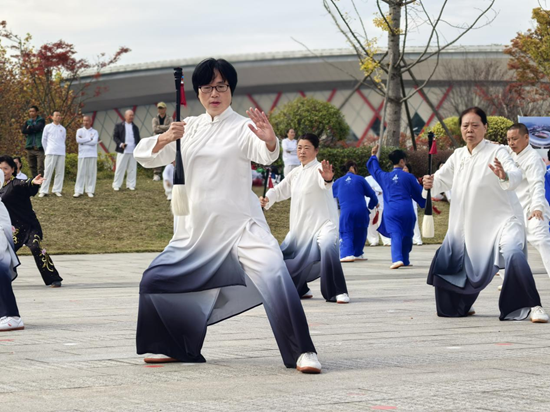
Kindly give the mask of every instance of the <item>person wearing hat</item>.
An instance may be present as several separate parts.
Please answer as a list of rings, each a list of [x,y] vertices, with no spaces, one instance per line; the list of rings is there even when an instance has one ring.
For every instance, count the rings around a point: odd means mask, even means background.
[[[164,102],[159,102],[157,105],[158,115],[152,118],[152,127],[154,135],[160,135],[168,130],[172,121],[171,117],[166,115],[167,107]],[[154,174],[153,181],[160,181],[163,172],[163,168],[154,168]]]

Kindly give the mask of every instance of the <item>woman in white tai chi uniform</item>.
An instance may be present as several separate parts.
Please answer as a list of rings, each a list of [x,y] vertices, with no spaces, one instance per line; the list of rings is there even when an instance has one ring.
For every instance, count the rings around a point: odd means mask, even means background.
[[[453,189],[453,199],[450,206],[448,231],[432,262],[428,277],[428,284],[434,285],[438,317],[462,317],[474,313],[472,306],[479,294],[493,279],[499,268],[505,268],[505,278],[499,301],[500,320],[520,320],[529,317],[532,322],[543,323],[548,322],[548,316],[542,307],[534,279],[525,254],[526,240],[523,211],[514,189],[522,180],[522,172],[517,168],[507,150],[484,139],[488,126],[486,112],[475,106],[464,111],[458,120],[466,146],[455,151],[440,170],[431,176],[423,176],[424,188],[439,193]]]
[[[313,134],[305,134],[298,139],[297,152],[302,165],[291,171],[279,185],[268,191],[265,198],[259,198],[262,205],[267,211],[274,203],[291,198],[290,223],[290,230],[281,246],[286,264],[300,295],[305,299],[313,296],[306,283],[321,277],[321,292],[326,301],[345,304],[350,301],[340,260],[339,251],[338,212],[332,189],[334,174],[332,167],[328,161],[319,162],[316,158],[319,149],[319,138]]]
[[[270,165],[279,155],[278,140],[265,114],[255,109],[247,112],[252,121],[234,112],[230,106],[237,81],[237,72],[226,60],[207,59],[197,65],[192,77],[193,89],[207,112],[199,116],[186,118],[183,122],[172,122],[168,132],[141,140],[134,153],[138,162],[148,168],[164,166],[173,161],[176,155],[176,140],[181,138],[181,154],[186,176],[185,184],[189,203],[190,215],[175,218],[175,234],[167,247],[151,264],[144,274],[141,282],[137,334],[137,352],[160,354],[167,356],[146,358],[147,363],[170,362],[206,362],[201,351],[208,326],[241,313],[263,303],[285,366],[309,373],[319,373],[321,369],[309,332],[307,321],[298,294],[286,267],[276,239],[271,235],[258,200],[251,189],[251,161]]]

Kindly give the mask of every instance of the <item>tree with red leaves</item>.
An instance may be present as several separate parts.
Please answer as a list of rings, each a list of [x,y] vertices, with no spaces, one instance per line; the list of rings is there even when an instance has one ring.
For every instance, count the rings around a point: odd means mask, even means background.
[[[98,56],[97,62],[93,63],[86,59],[77,59],[75,46],[62,40],[44,44],[36,49],[31,43],[32,38],[29,34],[23,38],[8,29],[6,21],[1,21],[0,26],[0,102],[0,152],[22,155],[24,148],[24,140],[20,132],[21,124],[26,120],[28,106],[38,105],[43,117],[47,117],[55,110],[59,110],[63,117],[62,123],[67,130],[67,135],[72,137],[81,125],[81,109],[86,101],[107,91],[105,87],[94,86],[104,69],[118,62],[123,55],[131,51],[123,46],[111,57],[106,57],[105,52]],[[67,139],[68,152],[77,152],[75,139]],[[92,74],[90,81],[80,81],[83,75],[89,76]]]

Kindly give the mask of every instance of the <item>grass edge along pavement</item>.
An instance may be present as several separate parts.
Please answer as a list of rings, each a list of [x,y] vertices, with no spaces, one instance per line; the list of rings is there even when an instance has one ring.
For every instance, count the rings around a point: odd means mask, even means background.
[[[74,182],[66,180],[63,191],[63,198],[50,195],[44,198],[32,197],[33,207],[43,228],[44,236],[43,246],[52,254],[91,254],[112,253],[161,252],[171,239],[173,232],[173,217],[170,210],[170,204],[165,197],[162,182],[153,182],[149,176],[138,175],[137,190],[131,191],[121,188],[120,192],[113,192],[111,179],[99,179],[97,183],[95,197],[90,199],[85,195],[73,199]],[[281,243],[288,232],[290,200],[276,204],[264,213],[274,236]],[[433,239],[424,239],[426,244],[441,243],[447,228],[448,211],[449,205],[445,202],[435,202],[436,207],[442,211],[441,215],[434,215],[436,235]],[[28,249],[24,247],[18,252],[23,255],[29,254]],[[253,188],[257,196],[261,194],[262,188]],[[422,222],[422,210],[419,210],[419,222]]]

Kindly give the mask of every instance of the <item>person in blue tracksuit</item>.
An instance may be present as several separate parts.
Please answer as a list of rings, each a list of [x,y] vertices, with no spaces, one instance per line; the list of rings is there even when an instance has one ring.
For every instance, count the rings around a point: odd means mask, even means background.
[[[343,262],[352,262],[356,260],[362,260],[366,259],[363,255],[363,249],[365,245],[369,220],[369,212],[366,204],[365,197],[370,198],[369,202],[368,209],[373,210],[378,204],[376,194],[363,177],[357,175],[357,164],[352,161],[348,161],[344,166],[345,175],[336,180],[333,186],[333,196],[338,199],[340,207],[339,229],[340,239],[340,260]]]
[[[382,235],[391,238],[392,269],[410,265],[409,255],[412,248],[412,240],[416,218],[411,200],[415,200],[421,208],[425,208],[425,200],[422,196],[422,187],[413,175],[402,170],[406,164],[406,154],[401,150],[396,150],[388,154],[394,168],[391,172],[384,172],[380,167],[377,155],[379,145],[376,145],[372,150],[372,155],[367,164],[369,172],[383,189],[384,205],[384,211],[381,224],[378,230]]]

